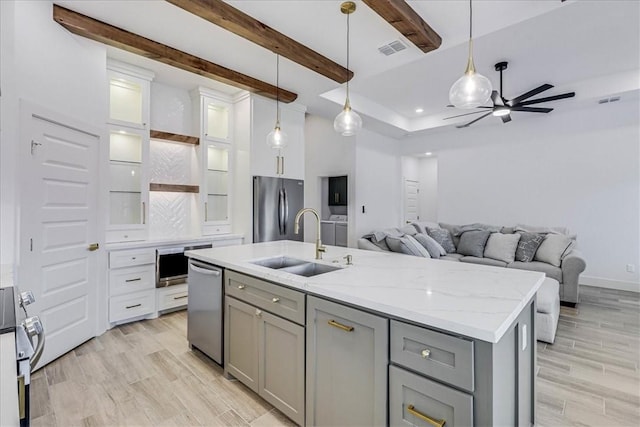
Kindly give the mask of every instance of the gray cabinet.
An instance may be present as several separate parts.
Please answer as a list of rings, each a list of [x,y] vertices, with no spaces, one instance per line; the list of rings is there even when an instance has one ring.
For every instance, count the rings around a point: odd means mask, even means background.
[[[306,421],[307,425],[374,426],[387,424],[388,319],[342,305],[309,296],[307,307],[307,414]]]
[[[305,414],[305,401],[304,397],[305,385],[305,327],[281,317],[295,319],[300,318],[300,322],[304,323],[304,294],[302,293],[237,273],[228,271],[225,275],[227,295],[225,301],[225,372],[246,385],[298,424],[303,426]]]
[[[335,223],[335,246],[348,247],[348,227],[346,223]]]

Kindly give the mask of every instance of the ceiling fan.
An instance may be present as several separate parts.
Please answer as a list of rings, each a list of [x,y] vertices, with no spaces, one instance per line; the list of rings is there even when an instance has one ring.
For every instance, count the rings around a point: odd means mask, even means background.
[[[503,84],[503,77],[502,72],[507,69],[508,63],[503,61],[495,64],[495,70],[500,72],[500,93],[494,90],[491,95],[493,106],[482,106],[476,107],[481,110],[444,118],[446,120],[469,115],[484,113],[483,115],[465,124],[456,126],[458,128],[465,128],[490,115],[502,118],[503,124],[511,121],[510,112],[550,113],[554,108],[540,107],[528,107],[531,105],[574,97],[576,92],[571,92],[547,97],[530,100],[528,99],[554,87],[553,85],[548,84],[544,84],[521,95],[510,100],[505,99],[502,94]],[[447,107],[455,107],[452,105],[447,105]]]

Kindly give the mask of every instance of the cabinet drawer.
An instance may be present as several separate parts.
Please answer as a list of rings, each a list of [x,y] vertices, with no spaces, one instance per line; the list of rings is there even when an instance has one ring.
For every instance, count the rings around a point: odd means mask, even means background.
[[[155,290],[149,290],[140,292],[112,297],[110,298],[109,315],[109,321],[113,323],[128,319],[153,313],[155,310]]]
[[[473,426],[473,396],[427,379],[394,366],[389,367],[389,425],[394,426],[425,426],[432,427],[436,425],[443,425],[447,427],[466,426]]]
[[[229,234],[231,233],[231,225],[227,224],[217,225],[206,224],[206,222],[203,226],[203,235]]]
[[[303,293],[280,286],[248,276],[226,270],[225,275],[225,288],[226,294],[247,302],[260,308],[302,325],[304,325],[305,317],[305,297]]]
[[[151,248],[147,248],[143,249],[130,250],[116,251],[109,252],[109,265],[110,269],[142,265],[151,264],[155,264],[155,249]]]
[[[158,290],[158,310],[160,311],[183,306],[186,306],[188,301],[188,288],[186,283],[182,285],[176,285],[164,288]]]
[[[151,289],[155,288],[155,270],[153,265],[145,265],[143,266],[109,270],[109,291],[111,296]]]
[[[143,241],[147,239],[147,231],[143,228],[138,229],[118,230],[106,230],[106,242],[126,242]]]
[[[390,346],[391,360],[395,363],[432,377],[457,386],[470,391],[474,391],[474,369],[473,342],[468,340],[396,321],[391,321]]]

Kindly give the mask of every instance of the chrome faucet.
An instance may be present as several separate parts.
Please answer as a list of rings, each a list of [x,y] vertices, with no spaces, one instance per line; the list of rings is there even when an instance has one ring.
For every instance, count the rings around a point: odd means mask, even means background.
[[[315,215],[317,222],[317,231],[316,248],[316,252],[315,259],[322,259],[322,253],[326,251],[326,246],[322,245],[321,238],[321,226],[319,214],[318,215],[317,211],[311,208],[303,208],[296,214],[294,228],[294,233],[297,234],[299,233],[299,223],[300,219],[305,213],[310,212]]]

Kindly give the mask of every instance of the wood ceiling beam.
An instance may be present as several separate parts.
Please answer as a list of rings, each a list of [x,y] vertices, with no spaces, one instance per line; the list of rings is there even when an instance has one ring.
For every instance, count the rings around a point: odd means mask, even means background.
[[[53,19],[72,33],[157,61],[242,89],[276,100],[278,90],[275,86],[206,60],[111,25],[54,4],[53,9]],[[287,103],[293,102],[297,98],[297,94],[280,88],[279,93],[280,101]]]
[[[369,7],[395,28],[421,50],[426,53],[436,49],[441,45],[442,39],[410,6],[405,0],[363,0]]]
[[[252,42],[339,83],[344,83],[353,77],[353,72],[283,34],[228,4],[221,0],[165,0],[170,3]]]

